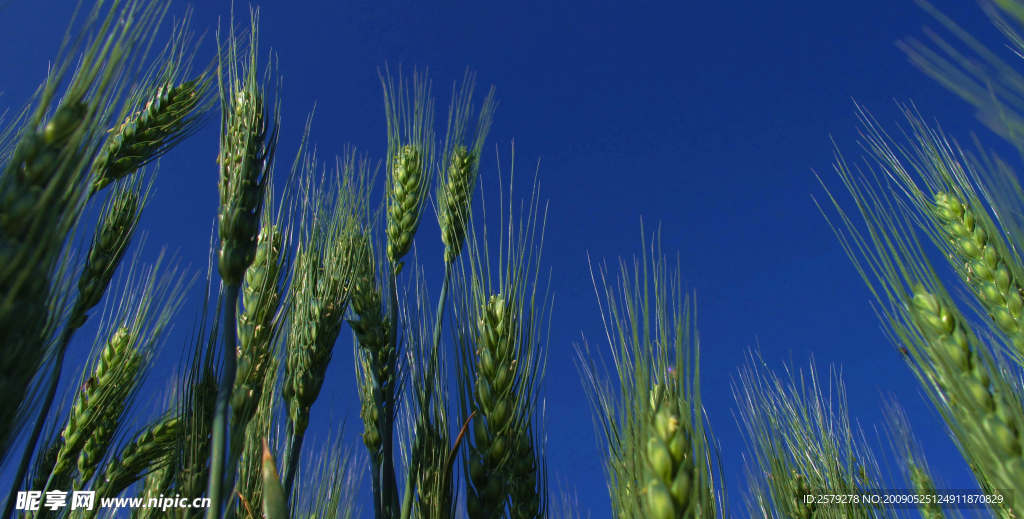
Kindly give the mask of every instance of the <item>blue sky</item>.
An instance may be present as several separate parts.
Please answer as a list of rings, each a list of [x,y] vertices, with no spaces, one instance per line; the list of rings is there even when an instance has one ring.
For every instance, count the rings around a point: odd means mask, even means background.
[[[872,438],[883,419],[881,403],[894,395],[906,408],[934,469],[950,488],[970,485],[963,464],[909,370],[881,332],[868,293],[812,201],[821,191],[813,172],[831,175],[832,137],[848,155],[858,152],[852,99],[870,109],[888,128],[898,122],[894,101],[913,100],[927,118],[936,117],[955,138],[980,129],[967,106],[912,67],[894,43],[936,24],[910,0],[565,3],[341,2],[262,2],[262,42],[277,52],[283,77],[281,158],[293,156],[306,114],[317,104],[311,137],[325,158],[341,153],[347,142],[380,158],[385,146],[384,116],[377,72],[384,64],[429,68],[443,114],[450,85],[470,66],[483,86],[495,84],[499,103],[482,170],[493,179],[496,145],[506,167],[512,140],[521,181],[539,168],[542,197],[550,202],[543,264],[552,272],[555,298],[545,390],[548,406],[548,458],[553,490],[572,489],[594,517],[608,517],[608,501],[590,412],[572,357],[581,336],[601,347],[603,333],[586,262],[635,255],[641,245],[640,225],[660,226],[665,251],[679,255],[685,286],[697,292],[706,406],[721,452],[735,512],[744,491],[741,454],[745,447],[735,420],[730,384],[748,351],[757,346],[771,367],[804,366],[812,356],[821,370],[833,365],[843,371],[852,414]],[[216,208],[216,123],[212,118],[206,128],[162,160],[154,197],[144,217],[148,255],[164,244],[198,272],[203,271]],[[9,0],[0,12],[0,54],[4,68],[0,106],[17,110],[44,74],[71,12],[72,2]],[[335,422],[348,421],[352,440],[358,427],[348,333],[338,344],[323,402],[314,408],[314,433],[324,435]],[[998,41],[974,2],[945,0],[935,4],[988,42]],[[212,56],[213,29],[229,13],[226,1],[195,3],[197,30],[208,31],[200,62]],[[169,345],[176,347],[189,337],[200,303],[197,290],[178,320]],[[435,255],[436,226],[428,216],[419,251]],[[493,198],[497,186],[486,177],[482,184]],[[177,1],[171,12],[181,14],[186,4]],[[428,256],[427,271],[439,263]]]

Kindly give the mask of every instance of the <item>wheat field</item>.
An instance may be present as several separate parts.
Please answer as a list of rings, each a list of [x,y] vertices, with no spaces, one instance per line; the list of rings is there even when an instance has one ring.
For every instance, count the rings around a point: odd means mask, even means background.
[[[827,290],[830,280],[799,278],[829,306],[861,305],[883,332],[851,354],[858,363],[899,361],[876,369],[900,375],[905,392],[866,397],[847,383],[843,367],[805,357],[787,364],[761,348],[729,344],[704,329],[705,318],[736,324],[757,314],[715,304],[716,290],[699,290],[688,279],[692,256],[740,268],[729,273],[753,293],[768,259],[725,253],[707,240],[672,240],[674,221],[643,222],[633,247],[603,258],[600,245],[578,251],[571,274],[552,269],[585,232],[581,220],[637,221],[626,203],[602,204],[588,197],[609,187],[581,172],[564,207],[549,193],[546,166],[507,142],[498,92],[467,62],[455,71],[384,60],[369,75],[344,79],[373,89],[377,127],[351,129],[353,145],[322,140],[317,133],[348,122],[293,103],[288,76],[311,56],[273,50],[278,20],[256,7],[233,6],[209,28],[202,9],[153,0],[110,0],[79,4],[41,77],[4,80],[35,85],[0,118],[0,368],[0,481],[5,483],[3,517],[348,518],[772,518],[1023,517],[1024,504],[1024,191],[1016,175],[1024,148],[1024,2],[981,0],[989,34],[976,36],[929,3],[918,5],[935,29],[894,49],[975,113],[982,138],[960,139],[910,101],[898,103],[899,122],[892,124],[856,103],[851,142],[833,138],[831,169],[805,178],[803,189],[814,197],[802,217],[820,222],[847,269],[868,296]],[[164,188],[178,166],[197,170],[181,193]],[[589,282],[586,305],[566,285],[578,277]],[[599,482],[600,499],[576,492],[587,478]],[[328,106],[339,86],[313,81]],[[186,235],[205,247],[196,257],[184,256]],[[881,420],[856,415],[870,397]],[[554,391],[573,382],[568,408]],[[650,185],[652,201],[677,187]],[[206,218],[202,236],[184,222]],[[584,310],[596,327],[571,322]],[[751,295],[781,302],[784,292]],[[811,327],[810,316],[782,327]],[[931,429],[921,428],[919,414],[933,417]],[[955,459],[961,474],[943,474]]]

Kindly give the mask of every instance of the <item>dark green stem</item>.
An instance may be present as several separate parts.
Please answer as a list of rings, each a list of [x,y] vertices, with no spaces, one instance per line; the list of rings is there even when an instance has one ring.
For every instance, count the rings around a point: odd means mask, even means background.
[[[371,483],[374,502],[374,517],[378,519],[382,517],[381,479],[380,475],[382,471],[381,466],[381,459],[379,454],[371,455],[372,473]]]
[[[394,470],[393,452],[394,398],[395,387],[388,391],[382,391],[384,427],[382,433],[381,472],[382,507],[387,517],[392,518],[399,510],[397,483]],[[392,331],[390,338],[390,350],[392,358],[397,357],[398,317],[398,299],[397,276],[399,269],[393,264],[390,277],[391,293],[390,319]]]
[[[220,381],[216,400],[212,434],[211,463],[208,491],[210,502],[206,515],[206,519],[219,519],[224,505],[224,497],[223,493],[225,481],[224,475],[227,452],[229,409],[229,401],[236,374],[236,348],[237,340],[236,321],[237,301],[240,289],[240,283],[226,284],[222,318],[224,349],[224,371]]]

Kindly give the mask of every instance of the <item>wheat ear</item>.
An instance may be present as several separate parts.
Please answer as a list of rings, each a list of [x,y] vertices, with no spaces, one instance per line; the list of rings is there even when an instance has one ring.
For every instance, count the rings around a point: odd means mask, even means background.
[[[353,239],[358,261],[354,272],[351,304],[354,316],[349,323],[357,339],[358,349],[355,355],[361,407],[360,415],[364,425],[363,441],[369,453],[371,468],[374,475],[372,482],[376,515],[380,514],[383,504],[380,477],[385,462],[383,444],[387,425],[385,400],[396,384],[397,368],[397,352],[392,348],[393,322],[388,316],[383,305],[382,289],[378,276],[377,259],[372,242],[366,234],[360,234]]]
[[[479,109],[477,124],[473,136],[468,135],[469,121],[473,112],[473,92],[475,84],[475,76],[467,71],[464,80],[454,91],[449,113],[448,124],[441,162],[443,170],[439,180],[436,198],[438,205],[437,216],[445,249],[444,260],[446,264],[452,263],[461,253],[469,220],[473,194],[475,190],[479,173],[479,161],[488,132],[492,123],[495,104],[493,86]],[[472,138],[471,147],[467,147],[466,141]]]
[[[733,392],[740,407],[740,419],[743,432],[754,454],[753,483],[758,506],[767,508],[772,516],[808,519],[818,516],[860,518],[895,517],[895,512],[889,504],[878,507],[847,503],[826,506],[806,501],[805,495],[826,487],[841,493],[855,493],[880,487],[880,473],[874,455],[850,422],[844,385],[834,372],[830,374],[826,394],[812,364],[808,374],[786,370],[786,378],[781,378],[763,368],[764,361],[756,355],[750,359],[733,386]]]
[[[1021,459],[1020,427],[1024,422],[1019,394],[995,361],[995,346],[978,340],[946,292],[909,224],[915,215],[881,196],[870,183],[857,181],[840,155],[835,165],[841,180],[855,201],[861,220],[855,222],[832,197],[843,228],[835,228],[842,245],[881,305],[884,321],[895,343],[905,351],[908,362],[946,422],[983,488],[1001,488],[1016,491],[1020,483]],[[994,337],[1001,333],[991,321],[983,321]],[[1013,503],[1013,512],[1020,515],[1020,505]],[[885,163],[882,170],[891,171],[890,163]]]
[[[147,164],[157,159],[197,130],[202,122],[202,117],[212,105],[212,76],[207,69],[192,79],[183,79],[190,73],[190,64],[195,48],[190,32],[191,12],[174,27],[168,44],[156,61],[160,66],[147,74],[147,78],[132,89],[125,104],[132,112],[125,116],[122,122],[109,130],[106,139],[92,163],[91,196],[119,179],[131,175]]]
[[[157,263],[139,276],[129,273],[124,293],[117,303],[118,310],[98,335],[94,366],[83,373],[82,388],[76,396],[61,434],[63,440],[49,479],[63,480],[77,463],[78,472],[75,484],[78,489],[87,482],[104,456],[107,448],[123,422],[123,414],[134,395],[146,367],[158,342],[181,304],[187,285],[174,268],[161,273],[162,257]]]
[[[410,250],[425,207],[434,172],[433,135],[433,103],[430,92],[430,82],[424,77],[414,74],[410,86],[400,76],[395,80],[388,71],[380,76],[384,92],[388,136],[387,161],[387,257],[397,270],[402,259]]]
[[[367,161],[358,158],[354,150],[350,150],[340,165],[332,200],[325,195],[312,195],[313,174],[319,166],[314,154],[307,161],[305,194],[317,197],[311,200],[312,212],[300,233],[300,241],[290,290],[291,312],[286,346],[285,369],[282,395],[288,408],[288,428],[286,452],[283,459],[285,492],[290,495],[312,406],[319,396],[334,347],[341,330],[353,288],[353,277],[361,251],[355,244],[361,218],[365,214],[367,201],[365,188],[370,173]]]
[[[458,331],[460,404],[464,420],[475,413],[467,439],[468,454],[463,464],[466,477],[467,511],[472,518],[504,515],[513,476],[522,481],[522,473],[513,474],[512,456],[522,435],[529,434],[538,398],[537,389],[543,376],[546,360],[545,347],[549,302],[539,283],[538,269],[543,247],[544,215],[540,212],[538,185],[522,203],[522,214],[512,213],[514,155],[507,179],[498,174],[503,202],[507,189],[509,206],[500,206],[497,244],[484,223],[477,229],[471,219],[467,239],[468,267],[458,276],[459,314],[465,316]]]
[[[951,246],[958,254],[961,262],[958,266],[964,277],[995,323],[1009,338],[1018,355],[1024,357],[1024,290],[1018,282],[1005,253],[1006,248],[996,241],[998,234],[988,224],[988,219],[980,220],[976,217],[976,211],[953,193],[936,192],[934,213],[942,225],[942,229]]]
[[[285,268],[287,259],[282,250],[283,240],[280,228],[265,215],[253,264],[247,270],[242,292],[244,311],[238,316],[238,368],[232,394],[231,440],[227,488],[234,488],[234,471],[243,452],[249,423],[257,413],[264,393],[274,390],[265,391],[264,384],[271,365],[276,366],[273,344],[279,333],[282,314],[279,307],[282,294]]]
[[[221,62],[218,67],[218,79],[222,108],[219,156],[219,193],[218,232],[220,240],[218,255],[218,269],[224,285],[224,300],[222,304],[223,364],[214,417],[209,488],[210,507],[207,511],[207,519],[218,519],[225,504],[225,487],[234,477],[224,475],[225,470],[233,471],[235,467],[225,466],[229,461],[229,402],[236,375],[237,346],[236,327],[236,312],[241,282],[255,255],[265,188],[271,171],[277,136],[277,128],[280,115],[276,106],[272,115],[267,113],[265,93],[258,83],[256,67],[258,47],[258,10],[250,15],[249,57],[239,71],[238,46],[232,30],[228,46],[227,63]]]
[[[691,299],[682,292],[678,271],[671,271],[656,238],[631,265],[621,259],[616,283],[610,280],[607,268],[590,269],[605,325],[606,337],[615,359],[614,369],[617,381],[609,380],[586,342],[577,351],[587,393],[598,416],[598,432],[607,446],[605,465],[613,511],[619,517],[713,517],[719,514],[718,496],[713,475],[707,429],[701,407],[699,343]]]
[[[137,379],[143,356],[135,348],[135,340],[128,327],[121,327],[111,336],[102,350],[92,373],[72,407],[67,423],[62,432],[64,442],[51,473],[51,478],[59,478],[69,473],[74,466],[74,459],[81,459],[80,466],[91,474],[91,469],[96,468],[89,461],[97,462],[102,453],[95,452],[103,444],[109,442],[113,433],[111,422],[116,423],[125,406],[129,391]],[[90,442],[98,428],[100,432],[100,443]],[[93,449],[92,455],[83,455],[87,446]]]

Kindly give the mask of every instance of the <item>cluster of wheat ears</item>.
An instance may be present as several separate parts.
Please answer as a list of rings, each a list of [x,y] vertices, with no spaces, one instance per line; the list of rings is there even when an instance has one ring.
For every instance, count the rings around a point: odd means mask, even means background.
[[[578,502],[548,492],[541,380],[545,372],[552,293],[541,277],[544,212],[536,189],[518,205],[504,192],[495,231],[488,233],[486,211],[474,211],[481,158],[495,106],[493,90],[480,98],[469,73],[454,87],[443,138],[436,127],[430,81],[423,75],[380,74],[387,124],[387,155],[379,164],[349,148],[331,169],[307,146],[308,125],[283,188],[273,185],[280,118],[275,62],[260,63],[256,12],[247,38],[218,34],[218,55],[200,72],[191,68],[197,46],[185,17],[172,25],[168,44],[153,45],[170,9],[164,1],[120,0],[101,4],[80,14],[38,93],[0,132],[0,395],[19,406],[0,405],[0,454],[13,477],[3,515],[93,517],[115,511],[77,508],[15,510],[18,491],[94,490],[98,496],[206,496],[209,508],[133,509],[132,517],[349,517],[357,514],[356,484],[369,476],[374,517],[558,518],[579,515]],[[1008,162],[981,148],[963,149],[907,106],[905,131],[895,139],[862,110],[864,160],[852,165],[838,152],[834,180],[824,179],[823,213],[872,292],[885,327],[942,417],[982,491],[1006,495],[987,509],[999,518],[1024,517],[1024,257],[1024,192]],[[628,518],[710,518],[730,515],[716,444],[701,403],[699,345],[692,299],[654,238],[635,260],[592,270],[610,353],[580,343],[578,368],[592,402],[601,439],[613,516]],[[776,376],[753,354],[733,385],[740,423],[748,439],[749,482],[743,515],[774,518],[947,517],[958,510],[933,503],[908,508],[885,504],[821,504],[803,498],[808,493],[852,494],[885,488],[909,488],[927,497],[937,486],[903,412],[893,404],[888,429],[904,474],[887,474],[847,413],[841,381],[832,373],[825,392],[813,370]],[[188,275],[162,261],[146,266],[136,257],[123,266],[156,177],[152,163],[196,130],[219,106],[218,211],[203,315],[179,370],[151,366],[171,321],[180,319]],[[908,42],[904,48],[919,66],[976,106],[989,126],[1024,154],[1024,76],[936,11],[955,41]],[[313,405],[318,401],[340,336],[352,337],[363,446],[304,444]],[[423,263],[412,252],[418,228],[432,211],[441,230],[443,276],[435,305],[427,291]],[[1024,2],[999,0],[982,4],[1019,59],[1024,53]],[[64,361],[70,344],[103,300],[108,303],[87,364],[77,373]],[[133,401],[145,377],[166,377],[165,409],[156,414]],[[65,402],[59,405],[58,382],[76,376]],[[382,166],[384,200],[370,199]]]

